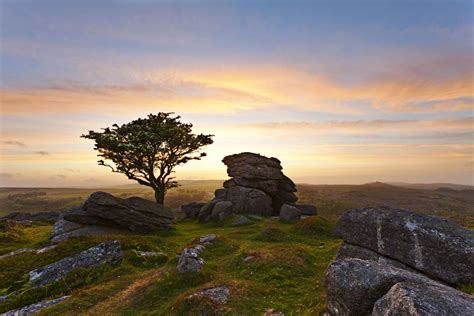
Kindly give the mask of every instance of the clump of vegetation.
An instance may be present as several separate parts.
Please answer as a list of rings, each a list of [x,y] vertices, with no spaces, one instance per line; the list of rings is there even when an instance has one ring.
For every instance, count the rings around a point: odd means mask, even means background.
[[[171,309],[171,315],[186,315],[209,316],[217,316],[223,314],[220,306],[208,298],[200,296],[194,296],[190,297],[186,297],[177,301]]]
[[[311,236],[330,237],[332,232],[333,223],[322,217],[318,216],[311,216],[301,220],[294,225],[294,231],[301,233]]]
[[[272,242],[282,242],[288,239],[288,235],[282,230],[272,225],[268,225],[270,226],[265,227],[257,237],[257,239],[261,241]]]

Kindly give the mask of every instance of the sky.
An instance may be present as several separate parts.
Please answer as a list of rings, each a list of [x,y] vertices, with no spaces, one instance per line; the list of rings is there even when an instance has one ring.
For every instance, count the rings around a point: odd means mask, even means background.
[[[386,1],[382,0],[288,1],[64,1],[0,0],[0,51],[1,159],[0,186],[89,187],[128,184],[130,180],[98,165],[92,141],[80,138],[81,134],[158,112],[176,112],[186,122],[192,122],[196,133],[214,134],[214,144],[204,148],[209,155],[201,161],[193,161],[176,169],[176,179],[226,179],[226,169],[221,160],[226,155],[247,151],[280,158],[286,174],[298,183],[355,184],[377,181],[422,183],[447,182],[474,185],[474,43],[474,1]]]

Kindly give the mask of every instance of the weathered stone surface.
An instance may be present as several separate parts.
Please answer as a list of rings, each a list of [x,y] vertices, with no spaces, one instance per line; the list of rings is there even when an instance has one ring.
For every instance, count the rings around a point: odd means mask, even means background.
[[[329,311],[333,316],[340,315],[365,315],[370,314],[376,301],[386,294],[393,285],[400,282],[413,282],[438,286],[444,286],[439,283],[434,281],[423,275],[414,273],[389,265],[382,264],[372,261],[351,258],[332,262],[325,273],[324,284],[327,294],[327,307]]]
[[[214,206],[212,210],[211,218],[214,220],[218,220],[221,221],[232,214],[233,207],[233,203],[230,201],[218,201]]]
[[[226,197],[226,193],[228,191],[224,188],[219,189],[215,190],[215,199],[224,200],[225,200]]]
[[[172,211],[164,206],[151,201],[136,197],[121,199],[104,192],[95,192],[86,201],[82,209],[86,214],[79,220],[80,214],[74,213],[74,217],[70,217],[70,214],[66,213],[64,219],[85,224],[98,224],[104,226],[117,227],[123,227],[133,232],[148,233],[159,228],[167,228],[172,226],[174,216]]]
[[[296,207],[301,213],[301,215],[313,216],[318,214],[317,211],[316,207],[314,205],[306,204],[296,204],[292,206]]]
[[[3,217],[0,217],[0,221],[12,220],[17,221],[38,221],[53,222],[57,220],[60,215],[60,212],[51,211],[49,212],[38,212],[34,213],[22,212],[13,212]]]
[[[212,211],[216,203],[217,203],[221,200],[213,200],[203,205],[199,212],[198,216],[198,220],[201,222],[209,221],[211,219],[212,215]]]
[[[201,209],[206,203],[202,202],[191,202],[193,203],[186,204],[181,206],[181,210],[184,212],[185,216],[185,218],[194,219],[199,215],[199,212]]]
[[[52,283],[61,279],[76,268],[89,268],[98,266],[104,264],[116,264],[120,263],[123,257],[119,240],[114,240],[102,243],[94,247],[88,249],[74,256],[67,257],[57,262],[32,271],[29,274],[29,280],[34,287],[40,287]]]
[[[396,284],[380,299],[375,304],[372,313],[375,316],[392,316],[401,315],[420,316],[443,315],[474,315],[474,297],[446,286],[437,286],[425,284],[401,282]]]
[[[250,179],[272,180],[271,179],[277,180],[281,179],[281,169],[280,161],[275,158],[269,158],[256,154],[246,152],[248,153],[243,153],[231,155],[224,157],[223,162],[228,167],[227,172],[230,177],[240,177]]]
[[[16,310],[9,311],[1,315],[4,316],[25,316],[37,313],[43,309],[60,303],[70,297],[71,296],[64,296],[62,297],[50,300],[41,301],[41,302],[29,305]]]
[[[334,234],[349,243],[371,249],[382,255],[392,258],[425,273],[433,278],[437,278],[453,285],[474,283],[474,236],[473,232],[441,218],[419,214],[413,212],[397,209],[378,207],[380,208],[369,208],[357,209],[346,212],[336,224],[334,230]]]
[[[201,248],[191,247],[193,248],[185,248],[182,252],[178,260],[177,269],[178,273],[185,273],[190,272],[194,273],[200,271],[205,261],[200,257],[199,253],[202,251]]]
[[[227,196],[226,200],[232,202],[233,213],[238,214],[246,213],[250,213],[265,216],[270,216],[273,214],[272,201],[271,197],[264,193],[264,192],[257,189],[243,187],[241,186],[235,186],[227,189]]]
[[[389,264],[399,268],[418,273],[417,271],[410,267],[396,260],[382,256],[376,252],[366,248],[354,245],[343,243],[340,248],[336,256],[336,260],[340,260],[350,258],[355,258],[365,260],[369,260],[377,262],[381,264]]]
[[[288,222],[295,222],[301,219],[301,213],[299,209],[294,206],[285,204],[281,207],[280,214],[280,219],[281,219]]]
[[[219,304],[223,304],[227,303],[228,300],[230,295],[230,290],[228,287],[224,286],[218,286],[220,287],[216,287],[203,290],[188,296],[187,298],[200,297],[204,297],[209,299],[215,303]]]
[[[235,186],[241,186],[258,189],[270,195],[277,195],[279,188],[279,180],[269,180],[249,179],[241,177],[235,177],[231,179],[224,182],[224,187],[229,188]]]
[[[87,236],[94,235],[115,235],[130,234],[131,232],[124,228],[115,228],[106,226],[94,225],[85,225],[64,220],[65,219],[59,219],[54,225],[52,230],[51,241],[53,243],[58,243],[66,240],[71,237]]]

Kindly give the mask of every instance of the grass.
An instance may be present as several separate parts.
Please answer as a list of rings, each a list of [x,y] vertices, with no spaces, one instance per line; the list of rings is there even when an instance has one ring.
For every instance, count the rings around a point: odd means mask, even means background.
[[[310,217],[295,225],[281,222],[275,219],[266,219],[253,222],[249,225],[238,227],[229,227],[229,222],[200,224],[196,222],[184,221],[178,223],[175,230],[148,235],[104,236],[73,238],[46,253],[40,254],[27,253],[0,260],[0,283],[4,286],[0,293],[12,293],[14,297],[0,304],[0,312],[26,305],[34,301],[66,295],[73,295],[67,301],[44,310],[43,315],[62,315],[66,314],[83,315],[180,315],[184,314],[203,315],[223,314],[240,315],[263,314],[268,308],[283,312],[287,315],[312,315],[324,312],[324,292],[321,282],[324,271],[337,252],[340,242],[330,236],[330,222],[318,217]],[[111,239],[120,239],[124,253],[124,260],[120,267],[105,267],[89,270],[77,270],[66,280],[44,289],[31,289],[28,285],[26,276],[29,271],[78,252],[103,241]],[[218,234],[218,239],[206,247],[202,255],[206,262],[200,274],[180,274],[176,272],[177,255],[184,247],[196,244],[199,237],[207,234]],[[43,245],[51,226],[33,225],[29,227],[15,227],[19,236],[15,247],[36,246],[34,240],[41,240]],[[231,288],[231,297],[226,305],[218,305],[204,298],[187,299],[189,295],[203,289],[222,285]],[[137,251],[161,251],[170,259],[154,262],[145,261],[137,256]],[[269,228],[283,238],[261,238],[262,232]],[[1,240],[0,249],[11,249],[11,241]],[[2,227],[2,233],[8,233],[11,227]],[[312,227],[310,235],[306,230],[307,226]],[[244,262],[248,256],[253,256],[252,260]]]

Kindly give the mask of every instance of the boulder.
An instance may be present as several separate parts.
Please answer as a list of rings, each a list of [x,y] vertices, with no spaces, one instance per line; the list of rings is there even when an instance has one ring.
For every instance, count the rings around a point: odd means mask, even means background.
[[[378,300],[389,291],[392,286],[400,282],[412,282],[437,286],[444,286],[423,275],[410,272],[390,265],[382,264],[372,261],[351,258],[332,262],[325,273],[324,280],[324,284],[327,295],[327,307],[332,316],[343,315],[365,315],[370,314],[375,303]]]
[[[185,218],[194,219],[199,215],[199,212],[201,209],[206,203],[202,202],[191,202],[193,203],[186,204],[181,206],[181,209],[185,215]]]
[[[396,284],[381,298],[376,302],[372,311],[372,315],[376,316],[403,315],[420,316],[443,315],[474,315],[474,296],[472,296],[449,287],[443,286],[436,286],[424,283],[416,283],[402,282]]]
[[[306,204],[294,204],[293,206],[297,208],[301,213],[301,215],[311,216],[318,215],[316,207],[314,205]]]
[[[7,313],[2,314],[2,316],[23,316],[35,314],[42,310],[46,308],[60,303],[70,297],[71,296],[64,296],[59,298],[48,300],[46,300],[26,306],[19,309],[14,310],[6,312]]]
[[[177,269],[178,273],[189,273],[187,272],[195,273],[200,271],[204,262],[200,256],[200,252],[205,248],[202,246],[201,247],[197,247],[185,248],[180,255],[178,260]]]
[[[301,213],[299,209],[294,206],[286,204],[285,204],[281,207],[280,214],[280,219],[289,222],[295,222],[301,219]]]
[[[346,212],[336,224],[334,230],[334,235],[341,238],[348,243],[370,249],[382,255],[396,260],[426,274],[432,278],[436,278],[453,285],[474,283],[474,236],[474,232],[457,225],[447,220],[432,216],[424,215],[404,210],[382,207],[357,209]]]
[[[64,219],[82,224],[107,226],[117,228],[125,228],[133,232],[144,233],[148,233],[160,228],[167,228],[171,227],[174,217],[173,212],[169,209],[157,203],[137,197],[133,197],[125,199],[121,199],[104,192],[95,192],[85,202],[81,210],[74,209],[64,214]]]
[[[232,214],[233,207],[233,203],[230,201],[218,201],[214,206],[212,210],[211,218],[214,220],[218,220],[221,221]]]
[[[39,287],[44,286],[64,278],[68,274],[76,268],[89,268],[96,267],[103,264],[110,264],[115,265],[121,262],[123,257],[119,240],[114,240],[102,243],[94,247],[88,249],[74,256],[67,257],[57,262],[29,272],[29,280],[34,287]]]
[[[257,189],[244,187],[240,186],[230,187],[227,191],[227,195],[226,200],[232,202],[232,210],[234,214],[250,213],[263,216],[270,216],[273,214],[272,201],[271,197],[264,193],[264,192]]]
[[[280,161],[275,158],[269,158],[253,153],[245,153],[235,154],[224,157],[223,162],[227,167],[227,172],[230,177],[240,177],[249,179],[272,180],[280,180],[282,177]]]

